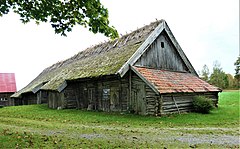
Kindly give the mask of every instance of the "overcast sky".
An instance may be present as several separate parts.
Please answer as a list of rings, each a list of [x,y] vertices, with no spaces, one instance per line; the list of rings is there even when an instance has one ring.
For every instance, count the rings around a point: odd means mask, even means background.
[[[125,34],[143,26],[149,24],[157,19],[162,19],[166,20],[170,28],[183,50],[194,67],[197,71],[201,70],[204,64],[208,66],[211,72],[213,63],[216,60],[220,62],[223,69],[226,73],[234,74],[234,63],[239,55],[239,0],[150,0],[116,0],[112,1],[106,0],[100,0],[109,11],[110,23],[117,29],[120,34]],[[42,23],[38,26],[33,22],[23,25],[16,14],[11,13],[0,18],[0,72],[11,72],[16,74],[17,88],[19,90],[25,86],[37,76],[45,68],[57,62],[68,58],[92,45],[109,40],[102,35],[90,33],[87,29],[77,26],[73,30],[66,38],[54,33],[54,31],[49,23]]]

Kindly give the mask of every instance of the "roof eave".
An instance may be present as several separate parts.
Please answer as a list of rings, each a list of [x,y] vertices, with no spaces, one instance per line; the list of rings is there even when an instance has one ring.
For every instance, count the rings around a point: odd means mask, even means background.
[[[139,71],[133,68],[135,67],[129,66],[132,71],[146,83],[157,95],[160,95],[160,93],[156,87],[151,83],[143,76],[142,76],[140,72],[137,72]]]

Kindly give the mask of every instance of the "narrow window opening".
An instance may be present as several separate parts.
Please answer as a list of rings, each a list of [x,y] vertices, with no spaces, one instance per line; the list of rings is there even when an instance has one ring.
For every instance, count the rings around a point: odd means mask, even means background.
[[[161,42],[161,48],[164,48],[164,42]]]

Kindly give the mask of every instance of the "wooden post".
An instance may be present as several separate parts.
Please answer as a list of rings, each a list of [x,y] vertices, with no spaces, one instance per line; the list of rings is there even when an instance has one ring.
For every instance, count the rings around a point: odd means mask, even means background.
[[[129,107],[132,103],[132,94],[131,96],[132,90],[132,73],[130,68],[129,71],[129,96],[128,109]]]
[[[165,114],[164,113],[163,108],[163,96],[160,95],[159,98],[159,106],[160,110],[159,108],[160,114],[161,115]]]
[[[180,114],[180,112],[177,104],[174,97],[172,95],[172,98],[174,102],[179,114]]]

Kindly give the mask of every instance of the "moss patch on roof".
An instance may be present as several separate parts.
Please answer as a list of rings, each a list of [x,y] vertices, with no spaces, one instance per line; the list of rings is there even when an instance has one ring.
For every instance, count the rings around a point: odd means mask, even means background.
[[[64,61],[59,62],[47,68],[36,78],[24,88],[18,92],[11,96],[14,97],[18,97],[22,94],[27,92],[31,92],[35,87],[44,82],[47,82],[39,89],[46,90],[57,90],[60,85],[66,80],[73,80],[77,79],[86,78],[100,77],[100,76],[116,74],[118,71],[128,60],[136,51],[146,39],[150,34],[162,21],[156,21],[129,34],[125,35],[118,39],[99,44],[82,51],[70,58]]]

